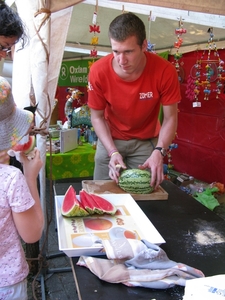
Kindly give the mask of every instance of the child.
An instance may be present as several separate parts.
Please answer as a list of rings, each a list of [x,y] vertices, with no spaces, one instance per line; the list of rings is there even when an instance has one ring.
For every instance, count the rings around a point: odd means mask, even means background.
[[[23,300],[27,299],[27,286],[26,279],[29,269],[21,243],[20,237],[27,243],[33,243],[39,240],[42,234],[44,223],[44,218],[41,206],[37,185],[37,177],[42,165],[39,151],[35,149],[34,157],[30,161],[22,152],[20,157],[23,165],[23,174],[19,169],[4,163],[4,154],[18,142],[21,138],[29,133],[33,126],[33,113],[26,110],[18,109],[14,102],[9,83],[2,77],[0,77],[0,150],[2,154],[0,158],[0,246],[0,299],[19,300]]]

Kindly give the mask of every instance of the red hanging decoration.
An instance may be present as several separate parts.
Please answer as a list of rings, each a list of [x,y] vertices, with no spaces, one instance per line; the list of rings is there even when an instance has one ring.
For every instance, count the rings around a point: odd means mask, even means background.
[[[100,33],[100,27],[101,26],[97,25],[97,3],[96,5],[96,10],[93,15],[92,24],[93,25],[89,25],[89,31],[90,33],[94,33],[94,35],[92,36],[90,44],[93,45],[93,49],[90,50],[90,57],[95,58],[97,58],[98,54],[96,47],[97,44],[98,46],[98,41],[99,39],[96,33]],[[92,67],[91,66],[94,62],[94,61],[88,66]]]
[[[186,33],[187,32],[185,28],[183,26],[183,22],[181,16],[178,24],[178,28],[175,29],[175,33],[177,37],[177,39],[174,43],[174,48],[176,48],[177,49],[175,54],[174,55],[174,65],[176,69],[178,74],[178,78],[181,83],[182,81],[182,71],[180,59],[182,58],[182,54],[178,52],[183,43],[183,38],[182,40],[181,35]]]
[[[94,33],[98,32],[96,33],[100,33],[100,26],[98,25],[99,26],[95,25],[89,25],[90,30],[89,31],[90,33],[94,32]]]

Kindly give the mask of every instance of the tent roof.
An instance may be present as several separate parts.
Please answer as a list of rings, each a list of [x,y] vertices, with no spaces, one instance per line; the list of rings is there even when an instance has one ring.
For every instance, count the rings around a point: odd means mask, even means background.
[[[89,25],[92,25],[93,14],[96,8],[96,3],[98,3],[97,12],[97,23],[100,27],[99,42],[97,46],[98,54],[102,51],[109,52],[111,51],[108,35],[108,28],[111,21],[118,15],[125,11],[130,11],[136,13],[144,22],[146,26],[147,37],[151,44],[155,44],[155,51],[160,52],[168,50],[172,53],[176,51],[173,44],[178,40],[174,30],[179,26],[179,21],[183,20],[183,26],[188,32],[182,35],[183,43],[179,51],[182,52],[187,52],[206,48],[209,37],[208,28],[213,26],[214,41],[218,49],[223,46],[225,38],[225,16],[205,13],[201,12],[188,11],[179,9],[174,9],[169,1],[167,1],[168,8],[134,3],[123,1],[107,1],[103,0],[95,1],[88,0],[77,4],[74,6],[67,38],[66,50],[64,54],[64,59],[71,59],[89,56],[90,49],[94,48],[90,44],[93,33],[89,33]],[[146,1],[134,1],[145,3],[155,1]],[[204,6],[200,8],[207,10],[208,8]],[[149,21],[150,13],[153,20]],[[86,53],[80,53],[86,51]],[[173,6],[177,3],[176,1]]]

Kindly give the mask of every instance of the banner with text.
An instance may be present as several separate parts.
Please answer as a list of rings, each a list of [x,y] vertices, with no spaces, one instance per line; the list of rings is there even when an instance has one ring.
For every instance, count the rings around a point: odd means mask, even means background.
[[[69,61],[63,61],[61,66],[58,83],[58,86],[87,86],[88,82],[87,76],[88,78],[88,76],[90,60],[73,60]]]

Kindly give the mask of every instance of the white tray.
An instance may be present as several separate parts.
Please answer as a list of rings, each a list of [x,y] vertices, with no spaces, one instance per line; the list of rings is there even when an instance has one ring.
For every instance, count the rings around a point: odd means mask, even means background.
[[[115,205],[120,213],[113,216],[105,214],[103,215],[94,215],[82,218],[83,217],[64,218],[61,213],[61,207],[64,196],[55,196],[55,201],[59,250],[63,251],[68,257],[95,255],[104,255],[104,250],[98,240],[105,239],[113,239],[120,238],[124,235],[129,238],[145,239],[154,244],[160,245],[160,244],[165,243],[165,241],[132,197],[128,194],[105,194],[101,196]],[[93,224],[104,226],[104,228],[98,229],[93,229]]]

